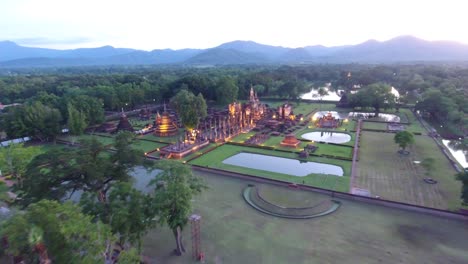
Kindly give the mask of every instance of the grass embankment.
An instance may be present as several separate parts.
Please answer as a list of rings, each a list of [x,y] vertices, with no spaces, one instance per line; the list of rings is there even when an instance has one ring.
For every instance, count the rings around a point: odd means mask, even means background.
[[[398,147],[393,140],[394,134],[390,133],[370,132],[364,131],[361,137],[359,158],[357,183],[359,188],[369,189],[372,195],[378,195],[385,199],[443,209],[454,209],[460,206],[460,194],[461,186],[459,182],[455,180],[454,174],[456,173],[445,156],[441,152],[431,137],[423,136],[415,136],[415,144],[409,148],[410,155],[406,156],[397,153]],[[423,167],[419,164],[414,163],[414,161],[421,161],[427,158],[432,158],[434,161],[434,169],[427,173]],[[431,177],[439,182],[436,184],[427,184],[422,179],[427,177]]]
[[[298,154],[294,153],[267,150],[249,147],[229,145],[224,145],[200,157],[190,161],[190,164],[212,168],[220,169],[235,172],[256,176],[304,184],[338,191],[349,192],[349,186],[351,162],[339,160],[316,157],[310,157],[305,160],[310,161],[335,165],[342,167],[345,175],[341,177],[336,176],[312,173],[304,177],[299,177],[278,173],[224,164],[223,161],[229,157],[242,152],[248,152],[294,159],[298,159]]]

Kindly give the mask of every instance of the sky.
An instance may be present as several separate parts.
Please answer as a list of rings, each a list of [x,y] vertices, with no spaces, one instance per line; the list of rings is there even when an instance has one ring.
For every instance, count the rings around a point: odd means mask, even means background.
[[[64,49],[110,45],[116,47],[148,50],[170,48],[174,49],[191,48],[209,48],[234,40],[250,40],[264,44],[296,48],[311,45],[335,46],[356,44],[372,39],[383,41],[402,35],[411,35],[428,40],[450,40],[468,44],[468,1],[464,0],[277,0],[99,0],[0,0],[0,40],[10,40],[25,46]]]

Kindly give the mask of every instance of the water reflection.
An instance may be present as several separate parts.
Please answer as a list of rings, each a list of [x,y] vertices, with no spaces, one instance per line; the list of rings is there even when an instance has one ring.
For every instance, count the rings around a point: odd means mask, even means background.
[[[314,89],[312,90],[308,93],[301,95],[301,99],[312,100],[319,100],[321,99],[327,101],[339,101],[341,98],[342,97],[335,92],[334,91],[330,91],[326,88],[328,92],[328,95],[326,95],[321,98],[320,97],[318,93],[318,89]]]
[[[345,143],[350,141],[351,140],[351,136],[347,134],[343,133],[339,133],[331,131],[321,131],[319,132],[312,132],[304,134],[301,137],[308,140],[325,142],[334,143]]]
[[[298,160],[250,153],[239,153],[224,160],[223,163],[236,166],[273,172],[302,177],[306,176],[312,173],[317,174],[326,174],[338,176],[343,176],[343,169],[339,166],[328,164],[313,162],[301,162]]]
[[[452,141],[448,140],[442,140],[443,144],[447,147],[452,155],[458,162],[464,168],[468,168],[468,163],[467,156],[468,152],[461,149],[459,145],[463,143],[461,141],[453,140]]]

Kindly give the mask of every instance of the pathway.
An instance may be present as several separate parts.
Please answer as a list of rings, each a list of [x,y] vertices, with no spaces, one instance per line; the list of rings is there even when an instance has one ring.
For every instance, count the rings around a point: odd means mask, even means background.
[[[356,169],[358,158],[359,148],[360,132],[361,134],[362,120],[360,119],[359,118],[356,131],[355,142],[353,152],[353,156],[351,172],[350,187],[350,192],[353,193],[355,189],[358,190],[356,186],[356,182],[357,168]]]

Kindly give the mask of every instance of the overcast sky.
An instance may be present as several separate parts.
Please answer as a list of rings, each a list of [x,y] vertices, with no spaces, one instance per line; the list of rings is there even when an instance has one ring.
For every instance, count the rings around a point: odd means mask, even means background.
[[[0,0],[0,40],[12,40],[21,45],[64,49],[82,47],[94,47],[106,45],[147,50],[167,48],[177,49],[186,48],[207,48],[235,40],[251,40],[265,44],[289,47],[300,47],[319,44],[330,46],[361,43],[369,39],[387,40],[400,35],[412,35],[429,40],[452,40],[468,44],[468,1],[464,0],[289,0],[230,0],[42,0]]]

